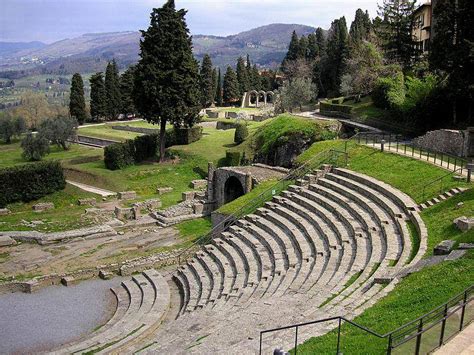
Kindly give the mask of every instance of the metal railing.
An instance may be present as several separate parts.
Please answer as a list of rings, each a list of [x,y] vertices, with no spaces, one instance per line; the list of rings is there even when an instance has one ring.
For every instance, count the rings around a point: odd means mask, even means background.
[[[294,354],[298,354],[298,333],[300,329],[312,325],[336,322],[337,338],[333,351],[337,355],[342,354],[343,347],[342,343],[344,335],[342,330],[347,331],[347,327],[354,327],[360,330],[368,336],[372,336],[380,340],[380,354],[427,354],[438,348],[461,331],[474,320],[474,295],[474,284],[461,293],[452,298],[447,302],[418,318],[386,334],[381,334],[346,318],[339,316],[266,330],[260,332],[259,341],[259,354],[263,354],[263,347],[264,335],[294,329]],[[327,347],[323,353],[328,353]]]
[[[431,188],[441,194],[444,192],[444,187],[446,186],[445,181],[449,178],[453,179],[453,176],[462,171],[462,167],[455,170],[437,178],[427,183],[423,184],[421,191],[422,191],[420,195],[423,202],[424,201],[426,200],[426,193],[427,189]],[[439,189],[437,186],[434,185],[439,185]]]
[[[373,147],[384,144],[384,148],[390,151],[394,151],[398,153],[403,153],[404,155],[428,161],[454,172],[458,170],[462,174],[466,167],[468,160],[457,156],[423,148],[414,144],[412,140],[397,134],[370,132],[361,132],[353,137],[359,144],[372,145]]]
[[[323,164],[330,164],[336,166],[347,165],[348,157],[347,152],[335,149],[329,149],[317,154],[301,165],[295,168],[273,185],[233,213],[228,216],[211,229],[209,233],[199,238],[177,255],[177,263],[179,265],[194,253],[199,246],[209,243],[217,235],[226,230],[244,216],[253,212],[258,208],[264,205],[264,203],[271,200],[273,196],[277,195],[297,180],[303,178],[305,175],[318,168]],[[346,147],[344,142],[341,142],[341,149]],[[339,162],[343,156],[343,163]]]

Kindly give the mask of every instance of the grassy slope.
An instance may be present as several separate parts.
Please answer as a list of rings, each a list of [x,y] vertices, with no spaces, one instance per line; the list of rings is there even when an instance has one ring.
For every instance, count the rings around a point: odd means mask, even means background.
[[[420,203],[438,195],[439,191],[440,185],[436,184],[429,186],[426,190],[425,196],[423,199],[422,189],[425,184],[447,174],[448,171],[427,163],[414,159],[403,157],[399,155],[390,153],[383,153],[375,149],[358,145],[354,142],[348,142],[349,164],[348,168],[371,176],[386,182],[403,191],[413,198],[416,202]],[[322,151],[333,148],[343,150],[344,148],[344,142],[338,141],[327,141],[316,143],[298,158],[298,163],[302,163]],[[464,183],[451,179],[443,179],[444,190],[454,187],[466,185]]]
[[[46,160],[51,160],[55,159],[63,161],[81,157],[98,156],[103,156],[103,150],[100,149],[72,144],[69,150],[65,151],[54,145],[51,146],[51,153],[44,158]],[[19,141],[11,144],[0,144],[0,168],[29,163],[22,158],[22,151]]]

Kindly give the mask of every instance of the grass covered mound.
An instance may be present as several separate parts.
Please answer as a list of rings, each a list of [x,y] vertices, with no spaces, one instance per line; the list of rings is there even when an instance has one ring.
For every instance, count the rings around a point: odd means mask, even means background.
[[[335,139],[336,133],[331,131],[328,127],[331,122],[324,124],[319,121],[294,116],[287,114],[283,114],[273,119],[265,121],[262,125],[250,127],[249,132],[249,136],[242,144],[230,150],[232,152],[240,152],[242,157],[246,161],[250,161],[255,160],[273,165],[284,166],[290,166],[296,156],[300,154],[314,142],[331,139]]]

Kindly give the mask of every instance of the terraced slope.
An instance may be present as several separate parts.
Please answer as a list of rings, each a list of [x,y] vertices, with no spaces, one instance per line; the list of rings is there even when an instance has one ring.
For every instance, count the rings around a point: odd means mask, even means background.
[[[100,334],[87,341],[88,349],[96,349],[100,352],[143,353],[245,353],[258,351],[260,330],[341,314],[351,319],[389,292],[398,281],[397,274],[403,269],[419,260],[426,249],[426,229],[418,214],[415,202],[403,193],[380,181],[345,169],[334,169],[326,174],[309,175],[255,212],[239,221],[204,247],[190,260],[173,274],[173,280],[179,289],[181,303],[176,316],[167,320],[162,326],[154,328],[159,321],[153,316],[154,310],[146,305],[146,314],[156,320],[147,324],[141,316],[117,315],[121,320],[99,332],[113,334],[95,344]],[[278,347],[289,349],[293,347],[293,332],[279,332],[264,338],[264,351],[269,353]],[[326,323],[325,328],[317,327],[302,329],[298,336],[299,342],[332,329]],[[408,219],[416,225],[420,239],[420,249],[412,251],[413,245],[407,226]],[[116,329],[121,329],[122,336],[137,330],[127,338],[134,338],[147,329],[153,329],[137,341],[121,340]],[[100,344],[117,340],[119,341],[105,348]],[[140,308],[133,314],[141,314]]]

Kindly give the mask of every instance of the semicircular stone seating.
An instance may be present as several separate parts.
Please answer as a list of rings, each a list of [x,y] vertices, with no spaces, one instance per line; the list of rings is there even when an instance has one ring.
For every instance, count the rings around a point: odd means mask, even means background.
[[[129,290],[129,283],[124,283],[127,294],[120,289],[116,292],[119,306],[115,315],[98,333],[86,341],[87,348],[76,343],[67,349],[77,351],[95,349],[99,352],[152,353],[180,354],[185,353],[254,353],[258,351],[260,330],[335,316],[354,317],[392,290],[398,280],[397,275],[403,269],[419,260],[426,249],[426,229],[418,213],[415,202],[406,195],[387,184],[367,176],[345,169],[316,170],[253,213],[238,221],[202,248],[173,274],[172,279],[179,289],[180,305],[175,315],[159,326],[164,313],[161,307],[156,315],[153,305],[147,304],[122,306],[120,300],[140,291]],[[268,354],[276,348],[289,349],[293,347],[294,330],[270,334],[263,339],[263,351]],[[326,324],[309,329],[301,328],[298,334],[299,342],[329,331],[335,324]],[[408,220],[416,226],[420,239],[420,247],[415,251],[407,225]],[[122,336],[129,334],[131,339],[121,339],[117,331],[126,325],[126,329],[120,332]],[[130,286],[141,285],[136,276]],[[153,320],[145,324],[145,314]]]

